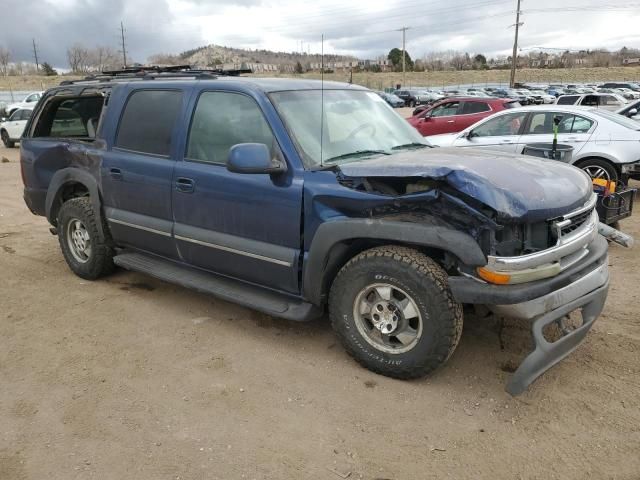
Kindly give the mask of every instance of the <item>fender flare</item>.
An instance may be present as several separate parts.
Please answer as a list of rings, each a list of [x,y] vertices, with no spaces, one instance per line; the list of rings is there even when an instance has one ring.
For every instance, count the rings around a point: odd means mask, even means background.
[[[101,199],[97,181],[93,175],[87,171],[72,167],[68,167],[57,171],[53,176],[49,184],[45,202],[45,207],[46,217],[50,224],[56,225],[55,211],[54,206],[58,204],[64,186],[70,183],[79,183],[86,187],[89,192],[91,202],[97,221],[97,227],[101,235],[104,235],[101,205]]]
[[[324,278],[327,272],[329,254],[332,248],[341,242],[349,240],[362,239],[381,240],[396,244],[409,244],[419,246],[435,248],[446,251],[456,256],[465,264],[471,266],[482,266],[486,265],[487,260],[479,245],[469,234],[438,225],[427,225],[416,223],[367,219],[348,219],[325,222],[319,226],[312,240],[304,266],[303,275],[303,295],[306,300],[317,305],[322,304]]]

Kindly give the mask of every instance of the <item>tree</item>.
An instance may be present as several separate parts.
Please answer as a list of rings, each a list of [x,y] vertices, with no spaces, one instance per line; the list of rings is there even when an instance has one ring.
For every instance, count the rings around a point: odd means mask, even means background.
[[[482,54],[476,54],[473,59],[473,68],[476,69],[486,69],[487,67],[487,61],[486,57]]]
[[[67,57],[71,71],[74,73],[83,72],[87,72],[87,63],[89,56],[89,51],[79,43],[75,43],[74,45],[67,49]]]
[[[7,76],[9,72],[10,53],[8,49],[4,47],[0,47],[0,72],[3,76]]]
[[[294,73],[295,72],[296,74],[300,74],[304,73],[303,67],[299,61],[296,62]]]
[[[402,71],[403,55],[402,49],[394,48],[389,52],[387,59],[393,64],[394,70],[398,71]],[[414,65],[409,53],[405,51],[405,66],[406,70],[412,70]]]
[[[44,62],[41,67],[43,72],[46,76],[56,76],[59,74],[58,73],[51,65],[46,62]]]

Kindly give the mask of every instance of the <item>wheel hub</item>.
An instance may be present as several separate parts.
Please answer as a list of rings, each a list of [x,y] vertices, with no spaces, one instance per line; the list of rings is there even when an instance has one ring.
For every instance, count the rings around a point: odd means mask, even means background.
[[[376,303],[373,307],[371,316],[373,325],[382,333],[388,335],[395,331],[400,320],[400,312],[398,308],[394,303],[383,301]]]

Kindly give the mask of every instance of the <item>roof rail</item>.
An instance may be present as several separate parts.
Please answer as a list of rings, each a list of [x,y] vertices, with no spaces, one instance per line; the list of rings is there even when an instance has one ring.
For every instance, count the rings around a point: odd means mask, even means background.
[[[60,85],[70,85],[82,83],[86,83],[109,82],[115,80],[148,80],[174,78],[214,79],[220,76],[237,76],[248,73],[252,73],[252,69],[236,69],[230,70],[197,68],[193,68],[189,65],[165,66],[140,66],[124,68],[119,70],[110,70],[86,76],[83,80],[66,80],[60,83]]]

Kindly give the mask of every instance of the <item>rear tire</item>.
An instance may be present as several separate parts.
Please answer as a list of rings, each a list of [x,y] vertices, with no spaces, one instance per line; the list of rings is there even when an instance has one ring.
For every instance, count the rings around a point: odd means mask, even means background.
[[[100,233],[95,213],[88,197],[81,197],[68,200],[61,207],[58,216],[58,236],[61,249],[67,264],[74,273],[80,277],[89,280],[93,280],[112,272],[114,268],[113,259],[114,252],[107,225],[103,224],[102,233]]]
[[[418,251],[410,248],[397,246],[383,246],[364,251],[349,261],[338,273],[330,290],[329,309],[333,329],[350,355],[363,366],[374,372],[394,378],[407,379],[425,376],[445,363],[452,354],[458,344],[462,331],[463,318],[461,305],[455,301],[449,288],[447,274],[435,261]]]
[[[8,133],[5,129],[0,132],[0,136],[2,140],[2,141],[6,148],[12,148],[15,146],[15,142],[10,140]]]
[[[618,183],[619,179],[618,171],[612,163],[606,160],[599,158],[587,158],[575,163],[575,166],[582,169],[593,179],[600,178]]]

